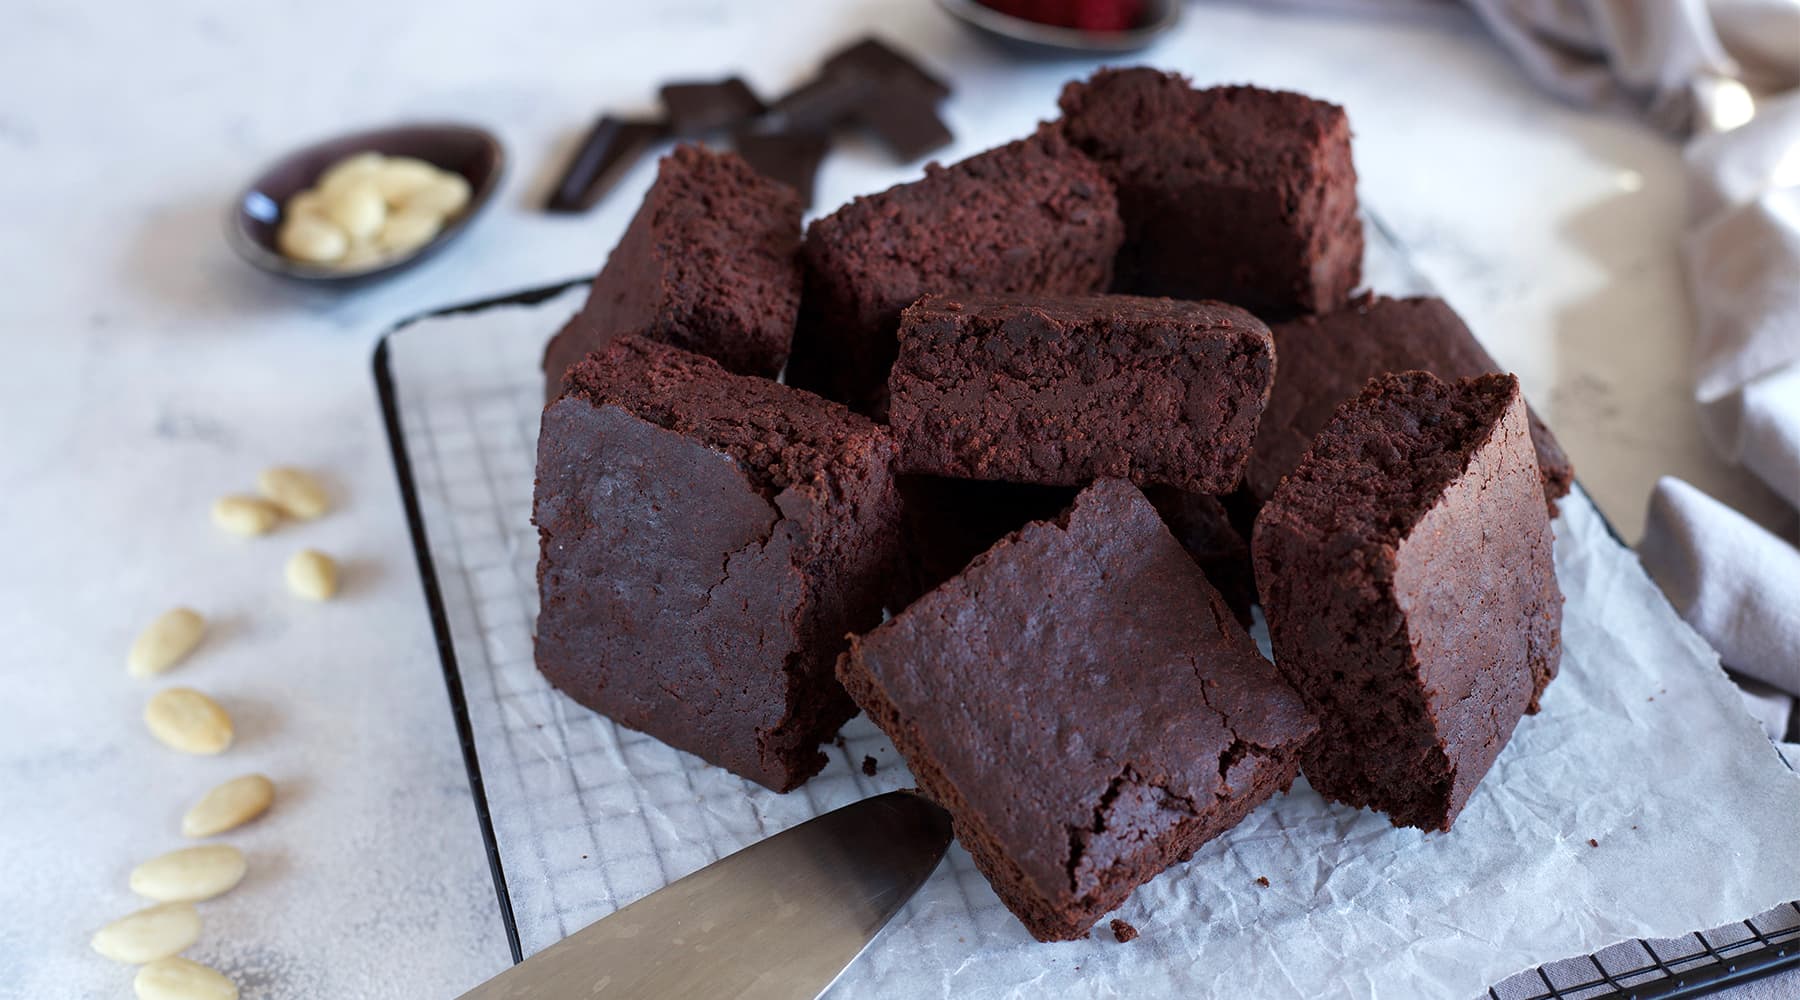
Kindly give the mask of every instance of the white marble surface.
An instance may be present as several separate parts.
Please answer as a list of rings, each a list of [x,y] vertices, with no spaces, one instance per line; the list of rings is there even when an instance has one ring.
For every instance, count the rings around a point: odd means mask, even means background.
[[[131,975],[86,951],[90,930],[135,905],[123,882],[132,863],[175,845],[178,814],[204,786],[243,770],[264,769],[283,786],[278,809],[242,836],[254,873],[237,892],[203,907],[208,929],[194,956],[232,967],[253,996],[450,996],[503,966],[506,954],[371,390],[368,359],[377,332],[406,313],[594,270],[618,234],[650,172],[641,166],[603,209],[585,218],[548,217],[532,210],[563,149],[598,109],[646,105],[658,80],[737,68],[768,92],[797,80],[831,45],[876,25],[955,77],[960,95],[947,109],[962,155],[1019,133],[1051,110],[1057,83],[1085,66],[1015,67],[968,38],[923,0],[765,5],[703,0],[634,5],[513,2],[87,5],[13,0],[0,36],[0,272],[11,277],[0,307],[8,360],[0,369],[0,630],[11,711],[0,731],[0,860],[0,997],[124,996]],[[1498,357],[1518,370],[1605,511],[1633,538],[1654,477],[1672,473],[1768,517],[1775,510],[1751,483],[1707,456],[1692,417],[1685,372],[1689,322],[1674,245],[1681,210],[1679,157],[1672,144],[1633,123],[1587,116],[1541,98],[1457,10],[1401,22],[1354,21],[1198,5],[1181,33],[1146,58],[1206,80],[1244,80],[1306,89],[1350,108],[1365,192]],[[496,129],[514,160],[497,202],[457,248],[389,284],[349,294],[291,287],[248,271],[219,236],[229,194],[268,158],[318,135],[405,118],[464,118]],[[241,743],[220,759],[179,759],[151,743],[136,718],[152,685],[126,678],[122,653],[140,624],[176,601],[193,603],[219,622],[202,653],[166,680],[209,689],[237,711]],[[327,469],[341,506],[330,518],[248,542],[221,537],[206,519],[207,503],[276,460]],[[280,563],[300,545],[318,545],[348,560],[346,593],[335,604],[301,607],[280,589]],[[819,204],[913,174],[857,146],[825,167]]]

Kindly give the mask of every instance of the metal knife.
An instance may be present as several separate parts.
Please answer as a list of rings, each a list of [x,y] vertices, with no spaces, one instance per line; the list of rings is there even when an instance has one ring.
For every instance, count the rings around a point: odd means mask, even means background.
[[[948,814],[916,793],[897,791],[866,799],[818,817],[738,851],[599,920],[463,995],[461,1000],[508,1000],[726,998],[769,1000],[818,997],[844,971],[937,866],[951,838]]]

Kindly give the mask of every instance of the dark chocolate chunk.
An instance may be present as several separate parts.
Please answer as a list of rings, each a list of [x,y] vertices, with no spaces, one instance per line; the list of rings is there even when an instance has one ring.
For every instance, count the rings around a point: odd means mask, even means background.
[[[823,63],[823,74],[828,75],[860,76],[871,79],[903,81],[934,100],[948,98],[952,88],[907,56],[879,39],[871,36],[854,43],[830,57]]]
[[[873,756],[865,755],[861,763],[861,770],[867,776],[873,776],[877,774],[877,762]]]
[[[761,115],[766,106],[740,77],[731,77],[717,82],[689,82],[665,84],[659,92],[666,109],[670,127],[677,136],[692,137],[739,126]]]
[[[872,37],[853,44],[825,61],[819,80],[793,95],[796,104],[818,117],[835,116],[832,121],[851,117],[871,130],[900,160],[910,162],[951,143],[952,134],[936,113],[936,104],[951,93],[947,84],[889,45]]]
[[[829,139],[824,133],[809,131],[779,131],[773,132],[747,131],[738,134],[735,139],[736,152],[761,175],[788,185],[798,191],[803,205],[811,205],[816,171],[829,148]]]
[[[953,142],[952,133],[935,112],[935,99],[913,84],[895,81],[881,91],[874,100],[867,101],[858,111],[858,119],[884,143],[901,162],[912,162]]]
[[[763,125],[791,131],[827,131],[855,116],[858,111],[879,89],[877,80],[868,76],[821,74],[775,101],[769,108],[763,120]]]
[[[592,126],[578,147],[568,166],[554,187],[545,207],[548,212],[572,213],[588,210],[615,184],[646,149],[666,134],[666,126],[661,122],[626,119],[604,114]]]

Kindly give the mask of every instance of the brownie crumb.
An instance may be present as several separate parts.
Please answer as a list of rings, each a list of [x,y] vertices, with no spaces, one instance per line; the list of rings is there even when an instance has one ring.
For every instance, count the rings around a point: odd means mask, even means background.
[[[1110,925],[1115,940],[1120,943],[1127,943],[1138,937],[1139,931],[1131,924],[1121,919],[1113,919]]]
[[[1589,846],[1592,848],[1597,848],[1598,846],[1597,840],[1590,838],[1588,841]]]
[[[846,744],[845,740],[842,735],[838,735],[833,742],[838,749],[846,749]]]
[[[1268,878],[1259,876],[1255,881],[1258,886],[1265,887],[1269,887],[1271,884]]]
[[[861,768],[863,773],[868,776],[874,776],[877,772],[877,761],[873,756],[865,755],[861,764]]]

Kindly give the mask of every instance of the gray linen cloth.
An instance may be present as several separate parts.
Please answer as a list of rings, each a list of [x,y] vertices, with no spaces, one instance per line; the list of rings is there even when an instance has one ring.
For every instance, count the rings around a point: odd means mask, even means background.
[[[1657,578],[1676,609],[1701,633],[1710,637],[1723,660],[1744,675],[1790,693],[1800,688],[1800,552],[1736,511],[1681,480],[1666,477],[1657,484],[1650,501],[1645,535],[1639,546],[1640,557]]]
[[[1697,323],[1695,392],[1707,438],[1720,454],[1755,474],[1790,504],[1800,508],[1800,0],[1468,0],[1485,22],[1536,80],[1569,100],[1600,107],[1636,107],[1673,134],[1688,135],[1689,209],[1682,250]],[[1687,484],[1666,478],[1655,490],[1639,555],[1680,611],[1719,651],[1728,667],[1794,695],[1800,694],[1800,550]]]

